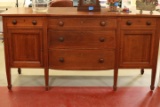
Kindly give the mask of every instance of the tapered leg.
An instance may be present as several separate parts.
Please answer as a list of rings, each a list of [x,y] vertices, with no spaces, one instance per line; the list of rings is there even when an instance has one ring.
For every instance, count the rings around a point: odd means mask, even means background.
[[[10,91],[12,87],[11,82],[11,69],[8,67],[6,67],[6,73],[8,85],[8,88]]]
[[[47,92],[49,88],[48,82],[49,80],[49,72],[48,67],[46,70],[46,67],[44,73],[45,71],[45,88]]]
[[[156,74],[156,68],[152,68],[151,80],[151,84],[150,89],[153,90],[154,90],[155,86],[154,88]]]
[[[144,69],[142,67],[141,71],[141,75],[145,74],[144,73]]]
[[[18,74],[21,74],[21,68],[18,68]]]
[[[116,91],[117,89],[117,85],[118,73],[118,69],[114,69],[114,81],[113,90]]]

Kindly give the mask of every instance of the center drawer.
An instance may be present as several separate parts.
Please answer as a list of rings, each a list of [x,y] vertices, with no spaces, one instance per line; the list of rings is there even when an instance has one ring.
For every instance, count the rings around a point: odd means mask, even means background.
[[[99,49],[82,50],[84,49],[80,50],[64,49],[52,49],[54,50],[49,50],[49,68],[56,69],[71,69],[80,70],[84,69],[89,70],[93,70],[100,69],[98,70],[112,69],[114,68],[115,52],[114,50]]]
[[[83,49],[81,48],[90,48],[94,49],[101,48],[115,48],[115,30],[105,31],[84,31],[86,32],[80,31],[53,31],[51,28],[48,32],[49,36],[49,48],[79,48]]]

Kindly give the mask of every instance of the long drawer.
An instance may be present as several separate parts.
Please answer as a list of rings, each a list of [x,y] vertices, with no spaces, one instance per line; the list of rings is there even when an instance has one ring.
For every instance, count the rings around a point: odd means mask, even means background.
[[[49,37],[48,41],[49,39],[49,48],[79,48],[83,49],[81,48],[90,48],[94,49],[101,48],[115,48],[115,32],[114,30],[106,31],[75,31],[72,32],[68,31],[53,31],[51,28],[48,32]]]
[[[64,18],[60,18],[56,17],[58,18],[49,18],[48,20],[48,24],[49,22],[48,26],[54,28],[56,30],[72,30],[70,29],[79,30],[102,30],[110,28],[115,29],[117,26],[117,22],[116,18],[112,17],[108,18],[97,18],[99,17],[93,18],[77,18],[71,17],[73,18],[68,17]]]
[[[80,50],[62,49],[52,49],[54,50],[49,50],[49,68],[56,69],[75,69],[80,70],[84,69],[89,70],[99,69],[100,70],[108,69],[112,69],[114,68],[115,52],[114,50],[96,49],[86,50],[84,49]]]

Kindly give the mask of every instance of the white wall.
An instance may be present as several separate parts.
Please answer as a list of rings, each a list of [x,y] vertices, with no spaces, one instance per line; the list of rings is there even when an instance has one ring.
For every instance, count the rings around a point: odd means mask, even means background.
[[[16,5],[17,0],[0,0],[0,9],[2,5],[3,7],[4,5],[8,6],[15,7]],[[25,3],[25,6],[29,6],[27,5],[26,4],[28,4],[32,1],[28,0],[18,0],[18,5],[19,7],[23,7],[24,5],[24,1]]]
[[[3,32],[2,21],[2,17],[0,15],[0,33]]]

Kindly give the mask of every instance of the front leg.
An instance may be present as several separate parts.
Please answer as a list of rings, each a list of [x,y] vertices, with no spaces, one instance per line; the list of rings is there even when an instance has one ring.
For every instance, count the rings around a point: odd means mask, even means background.
[[[8,67],[6,67],[6,73],[8,86],[8,88],[10,91],[12,87],[11,80],[11,69]]]
[[[156,75],[156,68],[152,68],[151,80],[151,84],[150,89],[153,90],[154,90],[155,87],[154,87]]]
[[[117,85],[118,73],[118,69],[116,67],[114,70],[114,81],[113,90],[116,91],[117,89]]]
[[[49,89],[48,80],[49,82],[49,72],[48,68],[45,68],[45,72],[44,70],[45,76],[45,88],[47,92]]]

